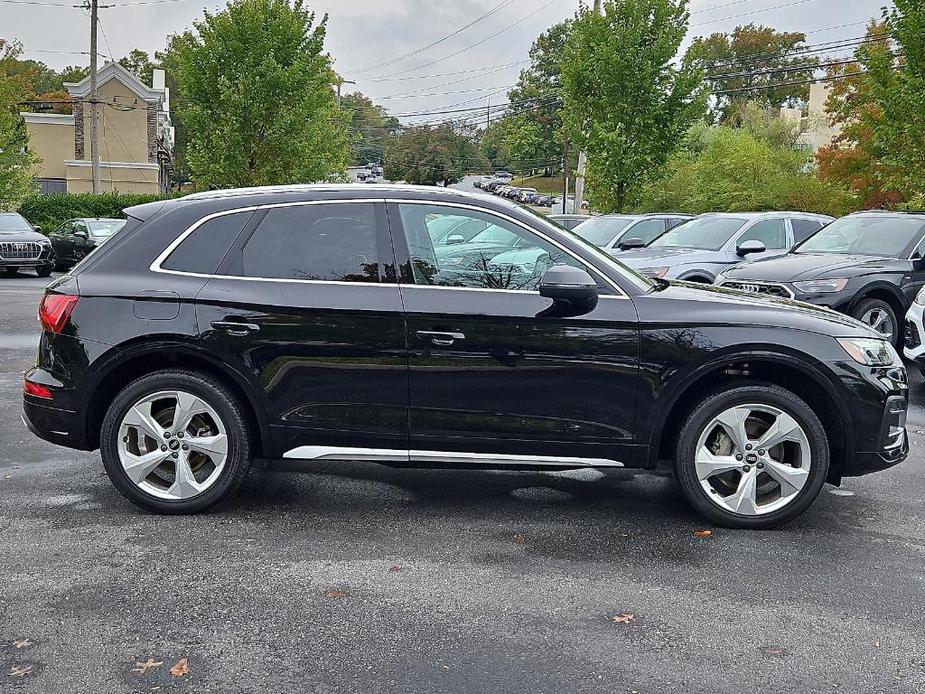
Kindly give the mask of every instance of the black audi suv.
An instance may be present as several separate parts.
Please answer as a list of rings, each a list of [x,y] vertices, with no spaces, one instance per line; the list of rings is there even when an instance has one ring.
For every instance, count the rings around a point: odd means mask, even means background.
[[[7,276],[14,276],[22,269],[31,269],[40,277],[49,277],[55,265],[55,256],[50,241],[17,212],[0,212],[0,272]]]
[[[867,324],[899,348],[903,342],[903,319],[920,289],[925,285],[925,215],[899,212],[868,211],[851,214],[835,221],[794,247],[788,254],[774,258],[744,263],[723,272],[715,281],[722,286],[762,294],[792,298],[843,312]]]
[[[49,441],[84,450],[98,449],[113,484],[137,505],[163,513],[195,512],[213,504],[240,484],[254,458],[369,461],[395,466],[544,469],[613,468],[672,469],[692,506],[717,523],[762,529],[794,518],[811,504],[825,483],[888,468],[906,458],[907,375],[892,346],[868,327],[830,310],[721,289],[644,278],[580,238],[513,203],[446,189],[387,186],[305,186],[217,191],[128,208],[126,225],[75,269],[49,284],[38,311],[43,329],[36,363],[24,376],[24,420],[33,432]],[[448,254],[435,239],[457,225],[483,226],[493,242],[462,236]]]

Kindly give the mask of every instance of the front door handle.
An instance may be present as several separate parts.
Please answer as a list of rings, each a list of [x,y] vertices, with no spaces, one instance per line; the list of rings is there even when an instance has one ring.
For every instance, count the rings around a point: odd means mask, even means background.
[[[458,332],[422,331],[417,331],[416,336],[422,340],[429,340],[433,345],[443,347],[452,346],[455,342],[465,340],[465,334]]]
[[[210,326],[216,330],[222,330],[226,332],[230,335],[239,336],[244,336],[251,332],[259,331],[259,326],[255,324],[235,321],[213,321]]]

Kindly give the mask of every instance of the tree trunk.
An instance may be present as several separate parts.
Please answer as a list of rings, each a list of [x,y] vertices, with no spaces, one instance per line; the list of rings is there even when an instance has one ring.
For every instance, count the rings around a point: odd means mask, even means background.
[[[617,183],[616,198],[616,211],[621,213],[624,209],[626,200],[626,181],[620,181]]]

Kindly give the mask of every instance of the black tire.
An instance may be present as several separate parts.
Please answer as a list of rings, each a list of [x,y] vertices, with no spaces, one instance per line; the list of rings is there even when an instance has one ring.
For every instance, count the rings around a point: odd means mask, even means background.
[[[53,269],[53,265],[46,265],[44,266],[37,267],[35,271],[37,276],[41,278],[45,278],[50,276]]]
[[[886,302],[879,299],[867,298],[858,302],[853,308],[850,313],[851,316],[859,320],[868,312],[874,310],[880,310],[886,312],[893,325],[892,340],[894,347],[900,348],[902,344],[903,329],[899,322],[896,314],[892,307]]]
[[[100,438],[100,450],[104,467],[111,481],[124,496],[140,507],[162,514],[188,514],[203,511],[216,503],[238,487],[250,469],[252,460],[251,431],[242,406],[237,397],[223,386],[198,372],[181,370],[165,370],[149,374],[129,384],[115,397],[103,419]],[[118,446],[119,427],[125,415],[134,404],[147,395],[170,389],[184,390],[206,401],[220,417],[228,436],[228,450],[226,462],[216,481],[202,493],[189,499],[175,500],[159,498],[142,490],[126,475],[119,457]]]
[[[819,494],[827,478],[830,462],[829,443],[824,427],[812,409],[792,392],[778,386],[757,383],[737,387],[711,395],[696,406],[687,419],[682,429],[677,447],[675,469],[677,479],[684,495],[696,510],[718,525],[735,528],[764,529],[775,527],[796,518],[810,506]],[[810,444],[811,464],[809,474],[803,487],[787,505],[775,511],[761,515],[747,515],[735,513],[715,503],[699,481],[694,460],[698,441],[703,431],[713,419],[729,408],[746,403],[772,406],[790,415],[802,428]]]
[[[18,276],[19,268],[12,268],[8,267],[2,269],[3,275],[7,277],[13,277]]]

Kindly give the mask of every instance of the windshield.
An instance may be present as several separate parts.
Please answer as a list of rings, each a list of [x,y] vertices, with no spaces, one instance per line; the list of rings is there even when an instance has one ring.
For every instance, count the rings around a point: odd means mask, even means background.
[[[471,241],[477,243],[483,242],[488,243],[496,243],[502,245],[513,245],[518,239],[517,235],[510,231],[494,225],[489,226],[471,238]]]
[[[108,237],[120,229],[125,224],[125,220],[109,219],[103,220],[91,220],[88,222],[91,234],[96,237]]]
[[[822,229],[798,246],[794,251],[800,253],[825,253],[871,255],[894,257],[899,257],[922,233],[925,224],[920,218],[903,218],[892,215],[881,216],[853,216],[840,218]]]
[[[17,213],[0,213],[0,233],[15,233],[29,231],[33,231],[32,227],[22,216]]]
[[[587,220],[572,229],[573,231],[587,241],[598,246],[607,246],[612,241],[632,222],[632,218],[609,216],[603,216]]]
[[[650,280],[617,260],[593,244],[588,242],[572,230],[567,230],[550,220],[546,216],[527,207],[521,207],[522,210],[532,215],[543,228],[552,229],[561,234],[568,234],[577,241],[583,244],[596,259],[600,266],[606,266],[614,270],[631,284],[644,291],[651,290],[656,284]]]
[[[674,247],[716,251],[722,248],[747,220],[741,218],[719,217],[706,216],[693,219],[668,231],[651,242],[649,247]]]

